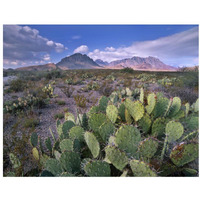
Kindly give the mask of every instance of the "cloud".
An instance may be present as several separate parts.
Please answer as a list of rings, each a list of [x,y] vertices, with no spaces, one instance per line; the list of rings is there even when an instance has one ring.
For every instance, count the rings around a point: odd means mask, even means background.
[[[54,51],[59,53],[67,49],[63,44],[59,43],[57,43],[44,37],[40,35],[38,30],[30,28],[29,26],[8,25],[4,25],[3,30],[3,52],[4,64],[8,66],[13,66],[11,65],[18,66],[25,64],[23,63],[29,64],[37,62],[45,61],[49,61],[50,60],[50,56],[49,54]]]
[[[77,40],[81,38],[81,36],[79,35],[76,35],[72,36],[73,41],[74,40]]]
[[[89,50],[88,46],[84,45],[82,45],[80,46],[74,50],[74,53],[87,53]]]
[[[96,49],[92,52],[89,52],[88,55],[95,60],[96,59],[101,59],[110,62],[110,61],[133,57],[134,56],[139,56],[143,57],[152,56],[157,57],[165,62],[169,62],[167,64],[173,63],[173,65],[177,65],[181,64],[181,59],[186,59],[191,62],[198,58],[198,27],[196,27],[185,31],[174,34],[170,36],[160,38],[153,40],[138,42],[133,43],[131,46],[115,48],[111,47],[107,47],[102,51]]]

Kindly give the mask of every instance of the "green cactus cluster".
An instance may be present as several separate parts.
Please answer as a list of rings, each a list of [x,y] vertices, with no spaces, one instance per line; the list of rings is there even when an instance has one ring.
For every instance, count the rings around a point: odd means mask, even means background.
[[[184,176],[198,174],[194,169],[190,168],[190,164],[198,158],[198,107],[196,103],[191,106],[187,104],[182,105],[180,98],[176,97],[169,99],[159,94],[152,93],[145,96],[142,88],[141,93],[137,100],[133,96],[133,92],[125,91],[125,97],[117,92],[112,93],[110,97],[102,97],[99,101],[98,105],[92,107],[89,112],[82,115],[77,114],[77,118],[71,114],[67,113],[64,122],[56,121],[57,137],[50,130],[50,136],[45,140],[46,147],[43,147],[38,140],[37,134],[33,133],[30,141],[33,147],[34,158],[42,165],[42,171],[41,176],[87,176],[92,177],[123,176],[149,177],[162,176],[171,176],[178,173]]]

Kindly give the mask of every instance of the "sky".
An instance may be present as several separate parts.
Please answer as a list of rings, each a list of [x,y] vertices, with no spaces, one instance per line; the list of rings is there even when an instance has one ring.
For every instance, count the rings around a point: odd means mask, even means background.
[[[57,63],[63,58],[71,55],[75,53],[79,53],[86,54],[94,60],[99,59],[109,62],[126,58],[130,58],[134,56],[145,57],[152,56],[158,58],[166,64],[177,67],[198,65],[198,39],[199,41],[198,25],[4,25],[3,30],[3,68],[15,68],[25,66],[44,64],[50,62]]]

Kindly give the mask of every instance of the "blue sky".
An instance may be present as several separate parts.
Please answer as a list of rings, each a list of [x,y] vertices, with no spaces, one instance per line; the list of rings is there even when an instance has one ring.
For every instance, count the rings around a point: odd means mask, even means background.
[[[46,63],[51,62],[58,63],[62,58],[78,52],[86,54],[95,60],[99,58],[105,61],[111,62],[110,61],[138,56],[144,57],[153,56],[158,58],[165,63],[174,66],[192,66],[198,64],[198,25],[4,25],[4,67],[10,67],[14,68],[19,67]]]

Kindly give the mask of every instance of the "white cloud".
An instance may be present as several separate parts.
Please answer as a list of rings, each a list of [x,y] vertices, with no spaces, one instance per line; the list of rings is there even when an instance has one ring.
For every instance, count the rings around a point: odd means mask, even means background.
[[[44,55],[50,54],[50,52],[54,51],[59,53],[67,49],[63,44],[55,42],[44,37],[40,35],[38,30],[30,28],[29,26],[8,25],[4,25],[3,30],[3,54],[4,52],[3,58],[7,61],[3,63],[6,65],[12,65],[13,62],[20,66],[24,64],[24,63],[29,64],[33,61],[35,62],[36,61],[40,62],[42,60],[46,60],[46,61],[50,60],[50,57]]]
[[[165,37],[159,38],[155,40],[151,40],[147,41],[133,43],[131,46],[125,47],[121,47],[117,48],[109,47],[102,51],[98,50],[94,50],[93,52],[89,52],[88,55],[95,60],[95,59],[101,59],[110,62],[110,61],[133,57],[134,56],[139,56],[143,57],[152,56],[157,57],[165,62],[169,62],[166,64],[174,63],[174,65],[178,65],[180,62],[178,61],[182,59],[195,60],[198,56],[198,29],[196,26],[195,28]]]
[[[87,53],[89,50],[88,46],[84,45],[82,45],[80,46],[74,50],[74,53]]]
[[[81,38],[81,36],[79,35],[76,35],[72,36],[73,41],[74,40],[77,40]]]
[[[43,58],[44,61],[49,61],[50,59],[50,55],[49,54],[45,54]]]

